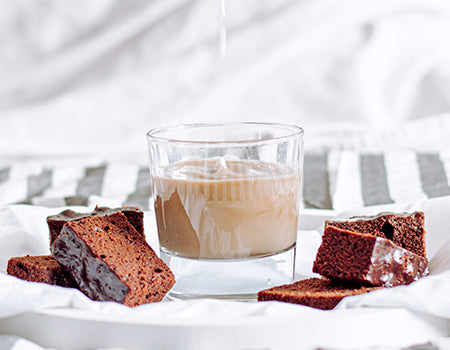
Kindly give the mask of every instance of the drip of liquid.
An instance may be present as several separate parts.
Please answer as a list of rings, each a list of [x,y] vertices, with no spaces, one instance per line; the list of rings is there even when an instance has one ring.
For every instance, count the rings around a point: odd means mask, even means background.
[[[219,33],[220,39],[220,53],[223,58],[226,55],[227,45],[227,38],[226,17],[226,0],[220,0],[220,29]]]

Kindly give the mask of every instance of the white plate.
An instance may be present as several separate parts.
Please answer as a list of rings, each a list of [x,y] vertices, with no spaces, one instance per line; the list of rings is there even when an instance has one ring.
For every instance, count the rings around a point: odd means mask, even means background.
[[[280,304],[266,314],[250,314],[233,317],[223,314],[214,318],[198,315],[190,317],[151,319],[143,317],[104,315],[91,311],[68,309],[49,309],[15,316],[0,321],[1,332],[19,335],[47,348],[62,349],[86,349],[101,348],[195,350],[212,349],[216,350],[297,349],[313,349],[317,347],[340,348],[360,348],[372,346],[387,346],[391,349],[429,341],[446,335],[445,330],[436,328],[434,321],[402,309],[353,309],[330,311],[321,311],[301,306],[287,305],[286,310]],[[218,307],[223,301],[212,301],[212,307]]]

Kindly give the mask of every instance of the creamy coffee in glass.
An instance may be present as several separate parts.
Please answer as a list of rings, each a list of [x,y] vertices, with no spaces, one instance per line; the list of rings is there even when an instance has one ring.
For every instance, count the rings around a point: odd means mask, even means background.
[[[153,179],[156,197],[155,208],[161,249],[183,257],[198,259],[238,259],[267,256],[293,247],[296,241],[298,214],[299,177],[290,168],[274,163],[268,163],[256,160],[227,160],[221,156],[205,161],[182,161],[163,167]]]
[[[225,298],[253,298],[259,290],[275,285],[292,282],[297,233],[302,165],[302,130],[296,126],[258,123],[238,123],[217,125],[201,124],[155,129],[148,133],[151,174],[154,194],[154,202],[161,256],[173,271],[177,281],[171,293],[171,297],[182,298],[210,297]]]

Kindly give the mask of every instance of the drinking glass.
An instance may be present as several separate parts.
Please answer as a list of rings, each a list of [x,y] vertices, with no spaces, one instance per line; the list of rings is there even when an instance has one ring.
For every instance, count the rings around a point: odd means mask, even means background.
[[[294,125],[244,122],[240,123],[206,124],[188,124],[151,129],[147,134],[150,168],[161,257],[174,273],[176,282],[169,294],[170,298],[186,299],[206,297],[224,299],[255,299],[258,291],[274,286],[292,282],[294,274],[303,158],[303,129]]]

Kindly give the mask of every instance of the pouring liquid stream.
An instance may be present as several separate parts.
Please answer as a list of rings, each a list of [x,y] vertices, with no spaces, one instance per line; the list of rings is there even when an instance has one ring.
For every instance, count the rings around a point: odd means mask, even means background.
[[[220,20],[219,37],[220,51],[220,55],[222,58],[226,56],[227,46],[227,36],[226,15],[226,0],[220,0]]]

